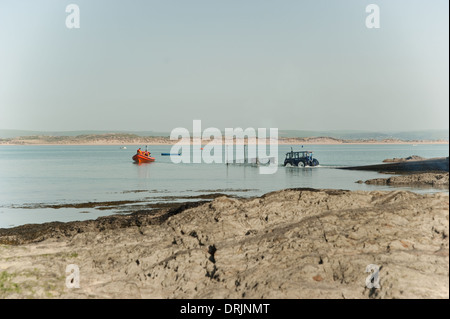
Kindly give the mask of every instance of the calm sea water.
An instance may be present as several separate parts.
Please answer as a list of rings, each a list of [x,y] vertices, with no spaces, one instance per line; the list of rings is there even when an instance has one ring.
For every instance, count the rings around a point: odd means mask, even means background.
[[[338,167],[381,163],[382,159],[415,155],[426,157],[436,157],[449,156],[449,145],[403,145],[309,145],[304,148],[315,152],[313,156],[320,161],[320,167],[309,168],[285,167],[280,166],[274,175],[260,175],[257,167],[246,165],[204,164],[173,164],[169,157],[164,157],[159,154],[170,151],[171,146],[149,146],[149,149],[156,158],[154,163],[135,165],[131,159],[137,147],[128,145],[126,151],[117,146],[0,146],[0,229],[31,223],[93,219],[102,216],[119,212],[124,210],[102,210],[94,208],[39,208],[38,206],[57,204],[132,200],[139,200],[145,203],[155,203],[167,201],[176,201],[176,197],[184,197],[215,193],[220,193],[248,197],[286,188],[303,187],[361,190],[393,190],[393,187],[359,184],[354,181],[388,176],[374,172],[351,171],[336,169]],[[290,151],[291,145],[279,145],[279,162],[283,162],[286,152]],[[400,188],[418,192],[448,191],[429,188]],[[300,150],[301,146],[293,145],[294,150]]]

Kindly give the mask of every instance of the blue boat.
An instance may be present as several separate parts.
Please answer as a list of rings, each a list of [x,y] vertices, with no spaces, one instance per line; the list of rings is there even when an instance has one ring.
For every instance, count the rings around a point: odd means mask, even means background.
[[[173,156],[171,155],[176,156],[181,156],[181,152],[177,154],[175,153],[161,153],[161,156]]]

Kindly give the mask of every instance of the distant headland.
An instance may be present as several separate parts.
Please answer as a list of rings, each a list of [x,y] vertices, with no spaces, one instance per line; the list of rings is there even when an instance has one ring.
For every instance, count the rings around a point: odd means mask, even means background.
[[[0,145],[173,145],[178,141],[170,139],[170,133],[145,131],[139,132],[133,132],[83,131],[50,132],[30,131],[5,130],[0,130]],[[389,133],[385,133],[358,131],[309,131],[279,130],[278,144],[394,144],[449,144],[449,130],[438,130],[407,132]],[[202,143],[208,143],[210,140],[203,140]]]

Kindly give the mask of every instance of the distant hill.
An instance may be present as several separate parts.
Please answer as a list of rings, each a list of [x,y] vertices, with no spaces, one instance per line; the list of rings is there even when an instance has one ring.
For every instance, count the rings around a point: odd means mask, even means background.
[[[279,138],[302,138],[325,137],[344,140],[390,140],[413,141],[425,140],[430,141],[449,141],[449,130],[434,130],[412,131],[386,132],[356,131],[349,130],[321,131],[291,130],[279,130]],[[15,130],[0,130],[0,139],[9,139],[19,137],[33,136],[68,137],[72,137],[86,135],[125,134],[130,134],[142,137],[169,137],[171,132],[137,131],[62,131],[37,131]]]
[[[312,137],[328,137],[347,140],[374,140],[397,139],[405,141],[422,140],[449,140],[449,130],[434,130],[412,131],[386,132],[354,131],[312,131],[290,130],[279,130],[279,137],[290,137],[292,138],[297,137],[301,138]]]
[[[88,130],[76,131],[41,131],[19,130],[4,130],[0,129],[0,138],[10,138],[30,136],[70,136],[93,135],[116,134],[131,134],[144,137],[146,136],[165,137],[170,135],[170,133],[163,132],[145,131],[103,131],[99,130],[93,131]]]

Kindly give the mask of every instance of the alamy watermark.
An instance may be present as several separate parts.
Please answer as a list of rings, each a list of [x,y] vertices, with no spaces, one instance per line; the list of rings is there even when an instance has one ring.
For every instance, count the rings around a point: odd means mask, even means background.
[[[378,289],[381,287],[380,284],[380,275],[379,277],[380,266],[373,264],[368,264],[366,268],[365,272],[370,274],[370,275],[366,277],[365,284],[366,282],[366,287],[370,289],[374,288]]]
[[[379,29],[380,27],[380,9],[378,5],[374,4],[370,4],[366,6],[366,13],[370,14],[366,17],[365,24],[368,29]]]
[[[218,128],[210,127],[202,131],[201,124],[201,120],[193,120],[192,138],[188,129],[179,127],[172,130],[170,137],[171,140],[179,140],[176,144],[172,146],[170,154],[172,163],[226,163],[245,162],[259,165],[259,174],[275,174],[278,168],[278,128],[269,128],[269,136],[266,128],[259,128],[256,130],[253,128],[225,128],[224,136]],[[207,145],[202,148],[202,141],[209,141]]]
[[[80,27],[80,9],[78,5],[76,4],[69,4],[68,6],[67,4],[65,11],[70,14],[66,17],[65,24],[68,29],[79,29]]]
[[[80,29],[80,7],[76,4],[70,4],[65,7],[65,12],[70,14],[66,16],[65,24],[68,29]],[[376,4],[370,4],[365,7],[365,12],[370,14],[365,18],[365,24],[368,29],[380,29],[380,7]]]
[[[80,288],[80,273],[79,266],[75,264],[68,264],[65,271],[66,273],[66,286],[68,289],[79,288]]]

